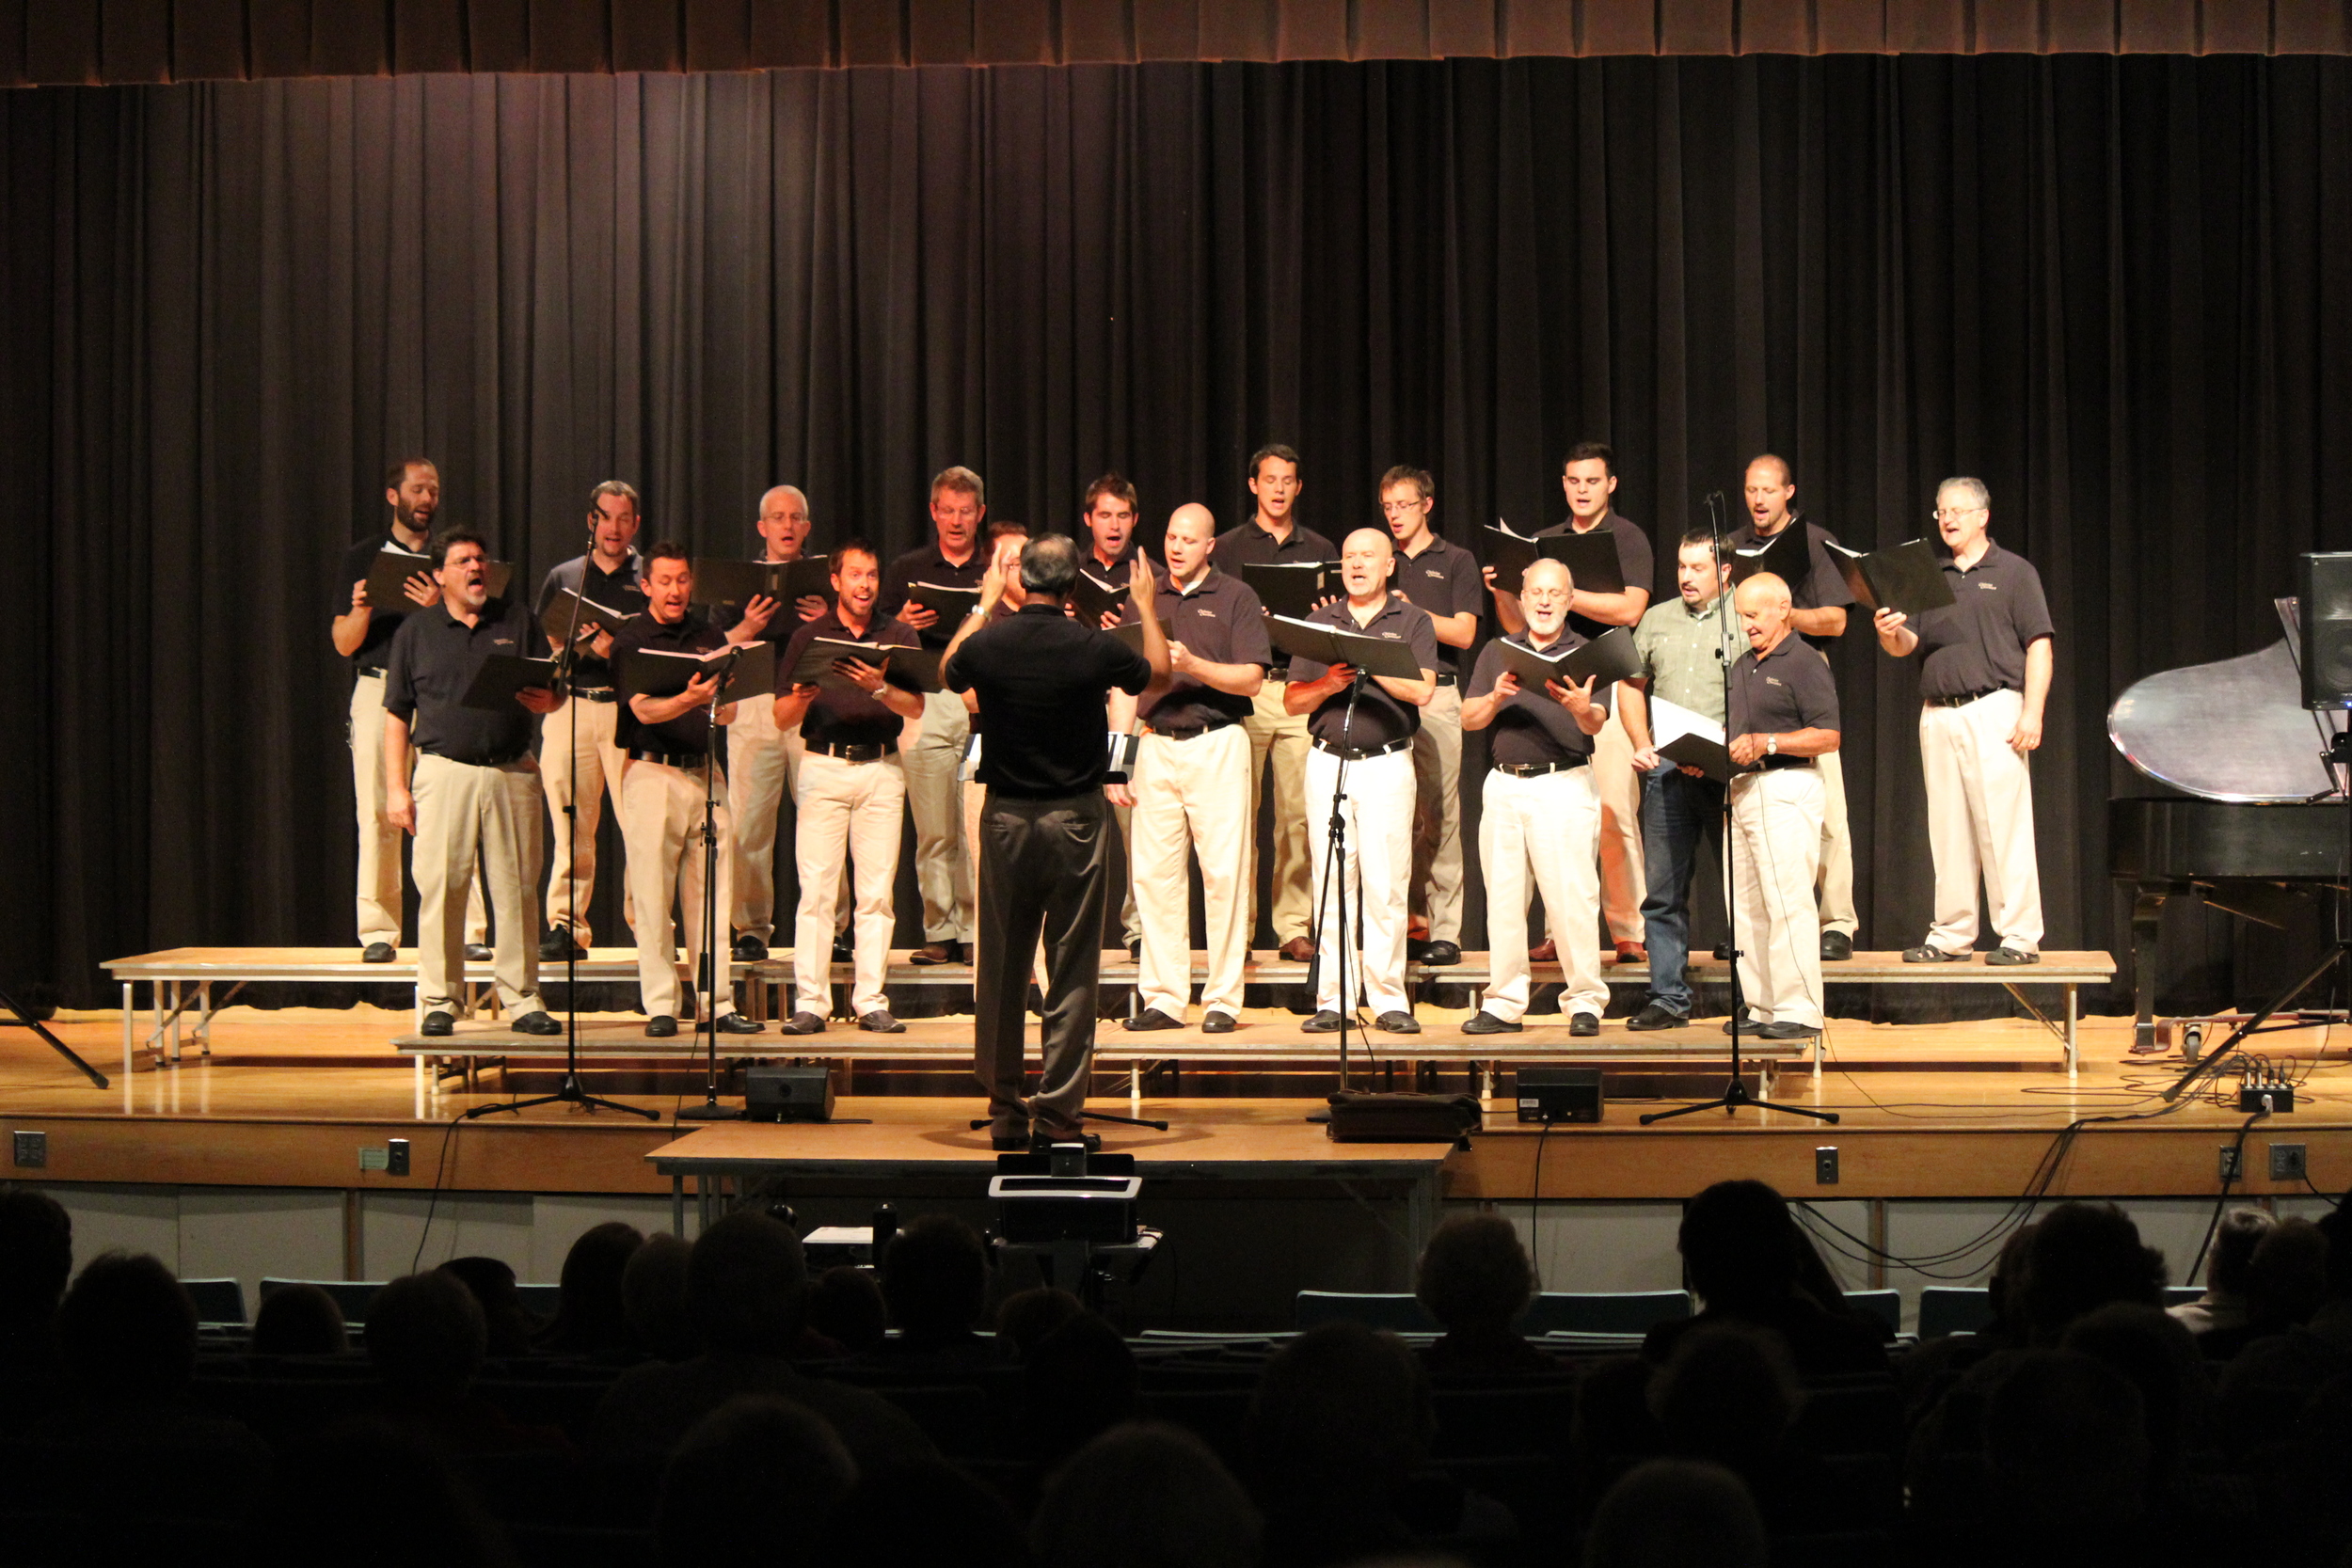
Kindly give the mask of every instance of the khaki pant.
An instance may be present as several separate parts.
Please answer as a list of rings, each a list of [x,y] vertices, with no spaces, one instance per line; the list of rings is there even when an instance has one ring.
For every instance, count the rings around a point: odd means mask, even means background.
[[[1589,766],[1527,778],[1491,770],[1485,776],[1479,850],[1487,891],[1491,973],[1482,1009],[1509,1023],[1524,1018],[1531,991],[1526,919],[1530,892],[1540,891],[1554,931],[1565,984],[1563,1011],[1602,1014],[1610,992],[1601,974],[1597,938],[1599,885],[1595,858],[1601,817]]]
[[[358,833],[357,923],[358,942],[363,947],[379,942],[398,947],[402,929],[402,831],[387,819],[386,783],[383,761],[385,678],[380,673],[357,676],[348,705],[348,741],[353,762]],[[487,940],[487,914],[479,884],[469,881],[464,942],[478,944]],[[536,932],[526,934],[535,942]]]
[[[1602,909],[1612,942],[1640,943],[1645,939],[1641,909],[1646,887],[1641,824],[1641,777],[1633,763],[1634,751],[1613,692],[1607,722],[1596,737],[1590,771],[1601,812],[1599,852]],[[1560,934],[1559,922],[1548,914],[1548,923],[1556,941]]]
[[[478,767],[422,753],[416,761],[412,783],[417,824],[413,861],[420,899],[417,1000],[419,1014],[439,1011],[464,1017],[464,932],[456,889],[478,898],[484,884],[498,913],[495,971],[501,1007],[510,1019],[545,1010],[536,990],[542,798],[538,764],[529,756],[501,767]]]
[[[1462,927],[1464,856],[1461,839],[1461,692],[1458,685],[1439,686],[1422,711],[1412,749],[1416,783],[1410,912],[1426,919],[1428,940],[1459,942]]]
[[[1852,848],[1839,752],[1833,752],[1816,759],[1823,785],[1824,802],[1820,865],[1817,886],[1820,928],[1824,932],[1837,930],[1851,938],[1859,928],[1853,899]]]
[[[796,802],[796,858],[801,887],[796,921],[795,984],[798,1009],[824,1018],[830,1010],[831,945],[837,927],[836,908],[847,867],[855,867],[853,1016],[886,1009],[885,981],[895,913],[893,889],[900,853],[902,816],[907,794],[903,764],[895,753],[871,762],[851,762],[817,752],[802,759]]]
[[[1139,941],[1141,930],[1136,895],[1135,847],[1132,821],[1132,808],[1115,806],[1111,808],[1126,861],[1126,875],[1121,879],[1120,920],[1122,942],[1131,946]]]
[[[916,834],[916,876],[923,905],[926,942],[969,942],[972,937],[972,871],[964,838],[958,769],[969,733],[969,715],[958,694],[944,691],[927,694],[919,738],[903,758],[907,794]]]
[[[1313,876],[1318,927],[1317,1007],[1334,1011],[1366,997],[1375,1015],[1412,1009],[1405,989],[1406,942],[1414,780],[1409,750],[1349,763],[1346,769],[1345,859],[1341,869],[1350,927],[1361,924],[1360,961],[1347,963],[1350,997],[1343,1004],[1339,972],[1341,957],[1353,944],[1340,926],[1327,867],[1327,846],[1318,843]],[[1310,821],[1327,824],[1341,768],[1340,758],[1317,747],[1307,757],[1305,793]]]
[[[1259,921],[1257,815],[1269,757],[1273,772],[1271,903],[1270,922],[1275,946],[1310,934],[1312,904],[1311,879],[1319,853],[1310,846],[1309,816],[1305,802],[1305,779],[1310,744],[1307,716],[1284,713],[1285,684],[1267,679],[1254,698],[1252,714],[1243,722],[1251,748],[1250,788],[1251,855],[1248,879],[1249,894],[1248,930],[1254,934]],[[1314,824],[1318,836],[1324,823],[1317,817]]]
[[[1201,865],[1207,964],[1201,1008],[1237,1016],[1242,1006],[1248,942],[1246,893],[1252,823],[1246,808],[1249,739],[1240,725],[1229,725],[1185,740],[1147,734],[1137,743],[1131,862],[1142,932],[1138,997],[1141,1006],[1182,1020],[1189,995],[1191,972],[1188,850],[1197,847]]]
[[[2023,711],[2022,694],[2003,689],[1958,708],[1925,706],[1920,721],[1920,743],[1927,795],[1929,837],[1934,871],[1934,919],[1927,942],[1948,952],[1971,951],[1978,937],[1978,883],[1980,876],[1992,922],[2002,945],[2036,953],[2045,929],[2039,886],[2029,767],[2007,743]]]
[[[1736,775],[1731,783],[1735,935],[1740,988],[1749,1007],[1765,1021],[1820,1028],[1824,1019],[1819,933],[1812,896],[1820,848],[1823,786],[1817,768],[1796,767]]]
[[[683,918],[689,974],[699,975],[704,942],[713,934],[704,931],[705,847],[702,840],[707,765],[686,769],[638,760],[627,761],[617,798],[635,914],[634,924],[642,1004],[648,1017],[684,1017],[672,910],[674,897]],[[723,912],[731,907],[729,833],[726,807],[717,807],[716,909],[723,913],[715,942],[714,1017],[733,1011],[729,942],[724,938]],[[717,785],[723,800],[726,785],[723,778]]]
[[[626,755],[615,742],[616,704],[566,697],[542,722],[541,766],[553,839],[546,904],[548,926],[566,927],[580,946],[594,945],[588,911],[596,877],[597,837],[605,795],[609,789],[617,805]],[[624,874],[624,919],[634,924],[634,880]],[[565,808],[572,807],[576,821],[567,825]]]
[[[773,701],[765,696],[739,705],[735,720],[727,728],[728,810],[734,832],[730,926],[735,934],[753,934],[765,943],[774,935],[776,891],[774,858],[781,803],[798,797],[797,780],[804,750],[799,724],[780,732],[773,721]]]

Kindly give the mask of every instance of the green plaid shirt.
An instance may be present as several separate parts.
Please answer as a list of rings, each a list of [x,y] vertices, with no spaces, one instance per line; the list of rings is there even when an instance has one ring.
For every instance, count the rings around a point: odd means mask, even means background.
[[[1641,657],[1649,694],[1721,722],[1724,720],[1724,666],[1718,657],[1718,648],[1728,648],[1733,657],[1745,650],[1743,641],[1734,645],[1725,640],[1735,634],[1725,626],[1730,614],[1731,594],[1726,594],[1703,610],[1693,612],[1677,594],[1647,610],[1634,630],[1635,643]]]

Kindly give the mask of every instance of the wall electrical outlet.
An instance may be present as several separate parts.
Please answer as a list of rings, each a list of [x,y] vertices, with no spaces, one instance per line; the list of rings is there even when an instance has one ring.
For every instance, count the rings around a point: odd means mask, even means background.
[[[388,1140],[386,1174],[395,1177],[407,1177],[410,1173],[410,1141],[402,1137]]]
[[[2306,1180],[2306,1145],[2273,1143],[2268,1146],[2270,1176],[2273,1180],[2285,1181],[2297,1181]]]
[[[2223,1146],[2219,1148],[2218,1176],[2222,1181],[2231,1181],[2242,1179],[2244,1174],[2241,1149],[2235,1146]]]
[[[15,1131],[13,1134],[13,1153],[14,1164],[19,1167],[32,1168],[46,1167],[47,1133],[43,1131]]]
[[[1815,1148],[1815,1171],[1817,1184],[1836,1184],[1839,1180],[1839,1149],[1834,1146],[1825,1146]]]
[[[379,1171],[388,1171],[389,1163],[389,1156],[388,1148],[363,1146],[358,1149],[358,1164],[361,1172]]]

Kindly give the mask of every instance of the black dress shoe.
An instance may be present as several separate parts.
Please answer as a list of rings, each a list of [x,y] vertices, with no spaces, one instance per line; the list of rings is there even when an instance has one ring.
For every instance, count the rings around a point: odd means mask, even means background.
[[[1458,944],[1451,941],[1438,940],[1428,943],[1421,960],[1425,966],[1439,967],[1458,965],[1462,959],[1461,950]]]
[[[1823,931],[1820,935],[1820,958],[1826,961],[1848,961],[1853,958],[1852,939],[1847,933],[1834,929]]]
[[[965,948],[961,942],[952,940],[927,943],[910,953],[910,962],[926,966],[965,962]]]
[[[515,1033],[542,1037],[561,1036],[564,1027],[543,1009],[518,1017],[509,1025]]]
[[[1740,1029],[1743,1034],[1760,1034],[1766,1025],[1764,1022],[1751,1012],[1740,1020]],[[1732,1031],[1731,1021],[1727,1019],[1721,1027],[1723,1034],[1729,1035]]]
[[[812,1012],[797,1011],[780,1025],[781,1033],[790,1036],[808,1036],[824,1032],[827,1026],[825,1019]]]
[[[426,1014],[421,1022],[420,1033],[426,1037],[448,1037],[453,1035],[454,1019],[451,1013],[437,1010]]]
[[[1099,1134],[1076,1130],[1052,1131],[1041,1126],[1033,1133],[1032,1147],[1041,1152],[1053,1145],[1079,1144],[1089,1153],[1102,1151],[1103,1142]]]
[[[1144,1032],[1183,1028],[1183,1021],[1172,1018],[1155,1007],[1146,1009],[1123,1021],[1123,1027],[1130,1032]]]
[[[1713,957],[1717,961],[1727,962],[1732,961],[1733,954],[1730,942],[1718,943],[1713,950]]]
[[[1505,1021],[1482,1009],[1472,1015],[1461,1025],[1464,1035],[1479,1036],[1523,1032],[1523,1025],[1518,1022]]]
[[[1378,1014],[1375,1021],[1375,1026],[1384,1032],[1399,1034],[1419,1034],[1422,1027],[1412,1014],[1399,1009]]]
[[[1311,962],[1316,955],[1314,947],[1308,938],[1299,935],[1285,942],[1277,950],[1279,957],[1290,961],[1305,963]]]
[[[494,959],[495,952],[492,946],[486,943],[472,942],[465,944],[463,951],[464,957],[469,962],[488,962]]]
[[[377,942],[366,945],[361,955],[361,961],[368,963],[389,963],[393,961],[397,956],[396,949],[391,943]]]
[[[877,1009],[862,1016],[859,1021],[859,1028],[866,1032],[881,1034],[896,1034],[905,1032],[905,1025],[884,1009]]]
[[[1299,1025],[1303,1033],[1337,1033],[1343,1026],[1343,1018],[1340,1012],[1330,1009],[1321,1009]]]
[[[1985,963],[1990,966],[2006,967],[2038,964],[2042,959],[2039,951],[2030,952],[2003,945],[1986,955]]]
[[[1972,952],[1953,952],[1938,948],[1930,943],[1924,943],[1903,951],[1901,959],[1907,963],[1968,962],[1973,956]]]
[[[752,1019],[739,1011],[732,1010],[717,1016],[713,1022],[714,1031],[721,1035],[748,1036],[763,1034],[766,1028],[765,1023]]]
[[[1200,1030],[1205,1035],[1232,1033],[1237,1027],[1237,1021],[1233,1015],[1219,1009],[1205,1010]]]
[[[732,955],[735,959],[749,962],[762,961],[769,957],[769,945],[755,934],[746,933],[736,937],[732,949]]]
[[[566,927],[555,927],[548,931],[540,945],[540,958],[547,961],[562,961],[568,958],[585,958],[589,957],[588,949],[577,943]]]
[[[993,1149],[1002,1152],[1025,1151],[1032,1148],[1033,1138],[1025,1123],[1020,1124],[1007,1124],[1003,1127],[991,1126],[991,1145]]]
[[[1653,1031],[1685,1026],[1689,1022],[1686,1016],[1673,1011],[1660,1003],[1654,1001],[1649,1003],[1637,1014],[1626,1021],[1625,1026],[1630,1031]]]
[[[847,933],[837,934],[831,952],[832,961],[835,963],[854,963],[854,940]]]
[[[1785,1041],[1813,1039],[1820,1032],[1818,1027],[1776,1021],[1761,1027],[1756,1033],[1760,1039]]]
[[[1597,1037],[1600,1032],[1598,1016],[1593,1012],[1580,1011],[1572,1015],[1569,1030],[1570,1036],[1578,1037]]]
[[[677,1034],[677,1020],[673,1015],[655,1015],[647,1019],[644,1031],[645,1037],[651,1038],[673,1038]]]
[[[1139,938],[1124,944],[1127,953],[1130,959],[1139,963],[1140,958],[1141,942]]]

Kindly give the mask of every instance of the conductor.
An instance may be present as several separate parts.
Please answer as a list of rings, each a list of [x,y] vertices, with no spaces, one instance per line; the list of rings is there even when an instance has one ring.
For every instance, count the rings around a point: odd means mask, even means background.
[[[1063,612],[1079,567],[1078,546],[1066,535],[1029,540],[1018,557],[1023,608],[997,623],[991,616],[1008,587],[1000,556],[981,579],[979,603],[956,631],[942,661],[946,688],[975,694],[988,736],[977,776],[987,791],[981,812],[976,970],[976,1072],[988,1096],[991,1141],[999,1149],[1024,1148],[1038,1141],[1098,1143],[1078,1126],[1091,1066],[1106,874],[1104,704],[1113,688],[1134,696],[1169,673],[1168,647],[1154,602],[1155,576],[1140,550],[1130,562],[1131,601],[1139,615],[1142,653]],[[1047,948],[1039,1090],[1031,1103],[1022,1101],[1025,1003],[1030,961],[1041,932]]]

